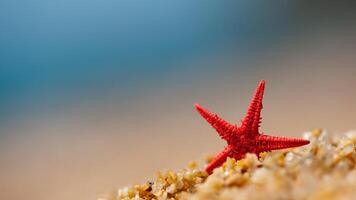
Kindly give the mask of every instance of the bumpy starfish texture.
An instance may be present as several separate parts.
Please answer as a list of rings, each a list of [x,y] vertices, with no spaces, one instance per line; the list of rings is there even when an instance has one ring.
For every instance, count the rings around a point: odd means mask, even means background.
[[[239,127],[224,120],[217,115],[210,112],[198,104],[195,104],[196,109],[205,120],[215,129],[222,139],[226,140],[227,146],[219,153],[215,157],[205,169],[210,175],[215,168],[221,166],[225,161],[227,157],[235,158],[237,160],[243,159],[246,153],[255,153],[258,157],[261,152],[263,152],[280,149],[296,147],[309,144],[309,140],[272,136],[266,135],[262,133],[259,133],[259,128],[261,120],[260,114],[263,107],[262,102],[264,91],[265,81],[261,80],[252,99],[246,115]]]

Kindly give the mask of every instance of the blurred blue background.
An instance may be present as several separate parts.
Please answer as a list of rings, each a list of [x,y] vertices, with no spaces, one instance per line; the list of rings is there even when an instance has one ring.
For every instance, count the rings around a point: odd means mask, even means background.
[[[354,1],[275,1],[263,2],[259,1],[167,0],[146,1],[142,0],[12,0],[1,0],[0,8],[0,199],[93,199],[118,187],[146,181],[158,170],[183,168],[188,161],[201,158],[205,153],[214,153],[224,145],[210,127],[195,112],[191,104],[198,102],[229,121],[238,123],[244,113],[255,86],[260,79],[266,79],[267,85],[264,105],[262,130],[275,135],[300,135],[302,131],[320,127],[342,132],[355,128],[356,98],[355,88],[356,60],[356,7]]]
[[[185,67],[182,65],[196,59],[238,50],[241,58],[253,57],[299,31],[302,14],[303,3],[296,1],[269,4],[257,2],[231,1],[170,1],[160,0],[152,2],[120,0],[90,1],[77,0],[73,1],[65,0],[46,1],[42,0],[33,1],[1,1],[0,6],[0,67],[0,104],[2,121],[14,116],[23,116],[76,101],[88,101],[96,96],[114,92],[124,96],[136,91],[156,86],[172,74],[179,72],[189,76],[199,76],[196,71],[204,70],[204,74],[218,69],[220,67],[203,66]]]

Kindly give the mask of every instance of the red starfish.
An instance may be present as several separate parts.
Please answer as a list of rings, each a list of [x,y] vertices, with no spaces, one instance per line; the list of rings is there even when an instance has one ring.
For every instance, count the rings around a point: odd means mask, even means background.
[[[203,118],[205,118],[218,133],[220,137],[227,141],[227,145],[222,152],[216,155],[210,164],[205,169],[210,175],[215,168],[221,166],[225,161],[227,157],[231,157],[237,160],[244,158],[246,153],[253,153],[258,156],[260,152],[270,151],[272,150],[296,147],[309,144],[309,140],[272,136],[259,133],[259,126],[261,118],[260,115],[262,108],[262,103],[265,81],[261,80],[257,88],[254,96],[251,102],[246,115],[240,127],[230,123],[222,119],[217,115],[210,112],[198,104],[194,104],[197,110]]]

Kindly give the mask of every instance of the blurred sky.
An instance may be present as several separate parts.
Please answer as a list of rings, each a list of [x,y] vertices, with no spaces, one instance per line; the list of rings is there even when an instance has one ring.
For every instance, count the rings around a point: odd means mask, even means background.
[[[37,0],[35,1],[1,1],[0,63],[1,69],[0,100],[1,116],[3,120],[45,111],[54,107],[61,108],[79,101],[84,102],[109,93],[126,97],[131,93],[169,83],[170,76],[175,77],[175,73],[182,73],[181,78],[200,76],[213,73],[225,66],[194,65],[188,67],[184,65],[200,59],[205,60],[223,55],[233,50],[238,52],[239,59],[255,58],[289,38],[295,39],[301,35],[330,25],[330,20],[335,21],[335,17],[341,15],[346,21],[353,10],[334,11],[334,6],[323,8],[316,7],[308,9],[311,4],[294,1],[269,4],[263,4],[259,2],[223,1],[170,1],[160,0],[148,3],[144,1],[102,1],[60,0],[51,1]],[[240,70],[248,67],[236,64],[236,69]],[[319,15],[329,15],[319,20]],[[344,5],[343,9],[350,9]],[[315,9],[319,12],[314,15]]]
[[[266,79],[267,83],[262,129],[270,134],[297,136],[303,131],[321,127],[337,132],[343,132],[355,128],[356,46],[356,7],[352,1],[335,2],[315,1],[274,1],[269,3],[253,1],[196,1],[182,0],[176,1],[158,0],[151,2],[141,0],[108,0],[100,1],[86,0],[52,0],[10,1],[0,1],[0,195],[1,199],[92,199],[113,188],[144,181],[159,169],[177,169],[183,167],[189,160],[201,158],[204,154],[217,152],[223,144],[211,128],[195,113],[192,104],[198,102],[232,122],[238,123],[243,116],[255,87],[260,79]]]

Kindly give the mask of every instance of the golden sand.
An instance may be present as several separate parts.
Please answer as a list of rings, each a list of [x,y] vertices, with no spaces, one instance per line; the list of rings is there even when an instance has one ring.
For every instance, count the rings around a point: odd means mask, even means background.
[[[292,149],[262,153],[259,160],[254,154],[247,154],[246,158],[238,161],[228,158],[222,167],[215,169],[212,175],[208,176],[194,161],[188,164],[187,168],[177,172],[170,171],[162,173],[158,173],[156,179],[145,184],[122,188],[104,198],[100,198],[100,200],[107,200],[132,199],[136,200],[147,199],[155,199],[159,200],[168,199],[174,199],[213,200],[217,199],[228,200],[257,200],[261,199],[282,200],[314,200],[325,199],[329,200],[334,199],[356,199],[356,132],[349,132],[342,136],[328,135],[327,131],[315,130],[304,134],[304,138],[310,140],[310,144],[306,146]]]

